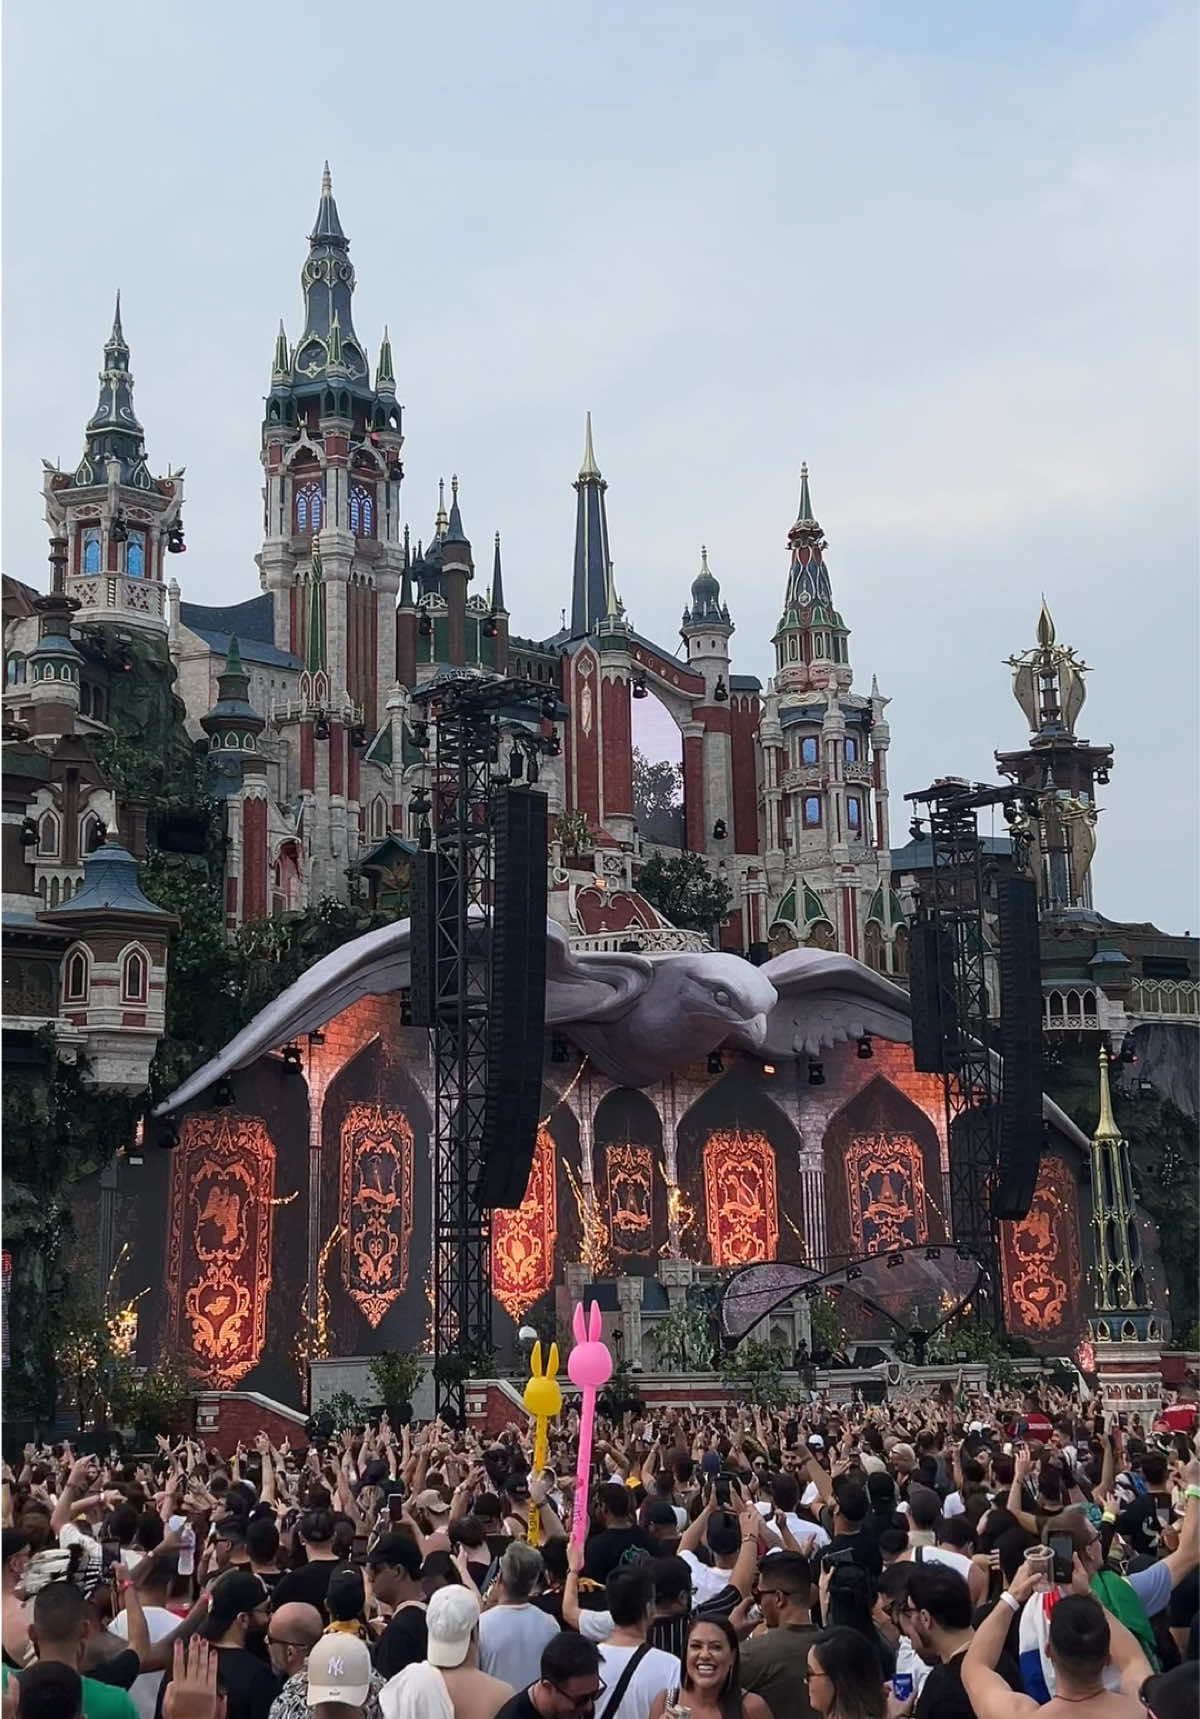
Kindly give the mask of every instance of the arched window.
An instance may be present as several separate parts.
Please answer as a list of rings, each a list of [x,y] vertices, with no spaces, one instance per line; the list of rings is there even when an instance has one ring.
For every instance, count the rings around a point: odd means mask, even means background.
[[[374,497],[370,488],[360,482],[352,482],[350,486],[349,505],[350,528],[354,535],[364,537],[373,536]]]
[[[862,805],[860,797],[856,795],[848,795],[847,800],[847,821],[850,833],[856,836],[861,834],[862,818]]]
[[[844,743],[845,747],[845,761],[849,763],[858,761],[859,754],[858,749],[858,741],[856,737],[852,736],[847,736]]]
[[[907,976],[909,969],[909,935],[907,927],[901,926],[896,929],[894,936],[892,955],[892,971],[897,976]]]
[[[122,973],[122,1002],[145,1004],[147,998],[147,980],[148,974],[146,956],[137,950],[128,953],[125,958]]]
[[[882,973],[884,965],[882,928],[876,920],[869,920],[865,928],[863,944],[865,963],[874,970]]]
[[[101,533],[98,525],[84,527],[81,538],[81,571],[86,574],[101,572]]]
[[[320,532],[323,515],[323,495],[320,481],[314,479],[298,483],[295,490],[295,518],[297,534],[314,534]]]
[[[5,667],[6,684],[10,686],[18,686],[26,684],[27,670],[26,658],[23,653],[11,653],[7,658]]]
[[[47,810],[39,821],[37,851],[40,856],[56,856],[59,851],[59,825],[57,815]]]
[[[89,966],[87,954],[82,950],[76,949],[69,956],[65,966],[63,996],[66,1003],[78,1003],[87,1001],[89,989]]]
[[[788,638],[788,656],[790,661],[796,661],[797,657],[796,640],[794,636]]]
[[[803,797],[802,810],[803,828],[815,828],[820,827],[822,822],[820,797],[816,795]]]
[[[372,804],[371,815],[371,829],[372,839],[376,841],[382,840],[387,830],[387,818],[386,803],[382,797],[376,797]]]
[[[56,876],[51,878],[50,882],[49,899],[49,905],[51,909],[56,908],[60,904],[61,890],[60,879]]]
[[[805,736],[801,742],[801,763],[805,765],[816,765],[819,761],[819,739],[815,736]]]
[[[126,544],[125,567],[126,574],[130,577],[141,578],[145,573],[146,533],[140,530],[130,530]]]

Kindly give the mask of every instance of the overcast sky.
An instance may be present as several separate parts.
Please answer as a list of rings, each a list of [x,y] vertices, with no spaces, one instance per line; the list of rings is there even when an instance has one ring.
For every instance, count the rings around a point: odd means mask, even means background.
[[[1096,859],[1096,903],[1108,916],[1197,929],[1196,7],[1148,0],[688,4],[455,1],[353,9],[295,0],[284,6],[14,0],[4,15],[4,569],[45,583],[40,458],[77,460],[118,285],[153,471],[186,464],[187,556],[175,565],[188,599],[221,603],[255,595],[261,524],[259,426],[277,325],[300,332],[300,273],[326,155],[358,275],[356,329],[373,356],[387,320],[405,417],[407,518],[428,536],[439,474],[460,473],[464,518],[482,568],[499,527],[514,631],[549,634],[569,596],[574,495],[587,408],[606,478],[616,580],[635,626],[672,649],[702,541],[734,616],[735,671],[768,674],[803,458],[861,690],[875,674],[891,699],[893,835],[906,837],[901,794],[945,773],[990,777],[992,751],[1025,738],[1003,658],[1030,643],[1043,590],[1060,631],[1094,669],[1080,732],[1117,746]]]

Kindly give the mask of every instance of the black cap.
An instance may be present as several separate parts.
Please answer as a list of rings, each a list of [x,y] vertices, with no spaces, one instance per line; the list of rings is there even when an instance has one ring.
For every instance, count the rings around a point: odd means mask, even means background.
[[[211,1587],[208,1624],[219,1624],[226,1628],[239,1614],[252,1612],[268,1604],[268,1591],[261,1579],[248,1571],[232,1569],[223,1573]]]
[[[402,1533],[383,1534],[368,1552],[366,1560],[368,1567],[375,1568],[386,1566],[405,1571],[412,1580],[418,1579],[421,1573],[422,1557],[420,1550],[411,1535]]]

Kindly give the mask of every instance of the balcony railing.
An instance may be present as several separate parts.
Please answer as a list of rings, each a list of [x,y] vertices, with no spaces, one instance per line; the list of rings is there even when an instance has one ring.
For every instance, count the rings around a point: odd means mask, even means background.
[[[1139,978],[1132,981],[1127,1009],[1128,1014],[1143,1020],[1173,1023],[1200,1025],[1200,981],[1191,979],[1167,980]]]

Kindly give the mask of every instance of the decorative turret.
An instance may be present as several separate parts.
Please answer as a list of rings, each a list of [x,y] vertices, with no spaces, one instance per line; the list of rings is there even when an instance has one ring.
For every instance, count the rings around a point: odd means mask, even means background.
[[[29,725],[33,738],[50,738],[73,732],[75,714],[80,708],[80,669],[83,660],[71,637],[72,612],[79,606],[66,595],[64,574],[67,557],[67,544],[65,538],[53,538],[50,545],[51,593],[34,600],[39,622],[39,640],[27,659],[30,694]]]
[[[824,551],[827,546],[822,529],[813,516],[807,464],[801,467],[801,490],[797,517],[787,536],[791,559],[782,616],[773,641],[776,648],[776,677],[780,692],[823,686],[831,679],[846,687],[851,681],[848,652],[849,631],[834,606]]]
[[[613,583],[605,500],[607,485],[600,472],[594,452],[590,411],[586,419],[584,456],[574,487],[578,496],[572,604],[570,627],[571,637],[580,638],[595,633],[606,617],[619,622],[624,615]]]
[[[376,371],[375,387],[378,394],[392,396],[395,392],[395,379],[392,349],[388,329],[385,324]]]
[[[309,241],[309,254],[302,271],[301,282],[305,298],[305,329],[298,340],[292,366],[292,387],[297,396],[318,392],[328,383],[362,396],[372,394],[367,362],[353,327],[352,298],[356,279],[349,258],[349,242],[341,224],[333,194],[328,161],[324,167],[317,216]]]
[[[238,776],[247,765],[253,770],[259,768],[258,739],[267,724],[249,701],[249,677],[243,665],[236,636],[231,636],[224,669],[218,679],[218,698],[212,708],[200,718],[200,725],[209,737],[213,762],[225,764],[227,773],[229,764],[236,759]]]
[[[452,499],[450,511],[440,535],[441,561],[441,590],[447,606],[447,659],[453,666],[463,667],[467,661],[466,618],[467,585],[475,574],[471,546],[464,529],[458,498],[458,480],[455,474],[451,481]],[[439,508],[439,523],[444,515]]]

